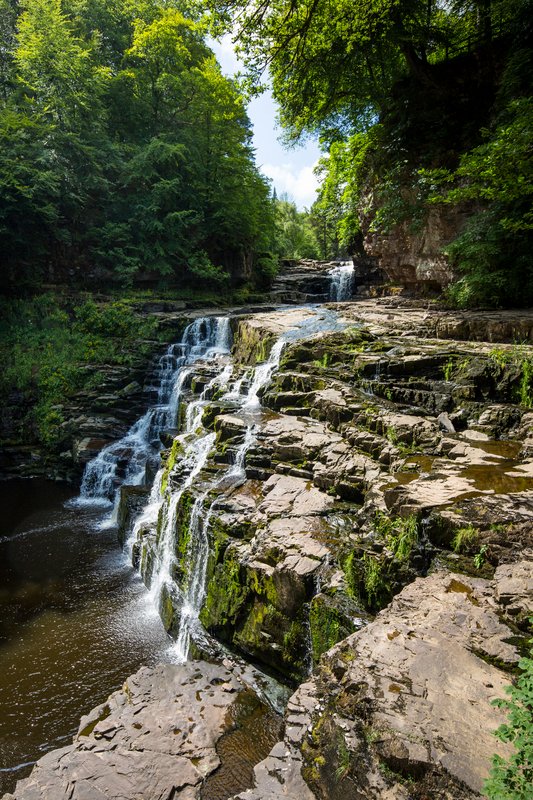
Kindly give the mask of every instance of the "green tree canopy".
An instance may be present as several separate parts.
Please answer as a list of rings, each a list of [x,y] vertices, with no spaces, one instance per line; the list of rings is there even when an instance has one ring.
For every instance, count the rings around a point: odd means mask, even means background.
[[[251,80],[257,82],[267,66],[270,71],[274,94],[281,106],[281,121],[295,138],[306,132],[321,132],[329,136],[367,126],[389,98],[394,84],[402,75],[411,74],[423,81],[430,80],[428,65],[465,45],[469,37],[490,39],[493,26],[503,27],[512,16],[513,4],[510,0],[457,0],[444,4],[436,0],[306,0],[296,3],[291,0],[209,0],[219,28],[236,31],[235,38],[245,58]]]
[[[272,247],[275,230],[268,183],[255,168],[249,124],[242,95],[234,82],[224,76],[205,41],[204,28],[185,3],[148,0],[26,0],[20,8],[6,0],[0,0],[0,26],[5,35],[0,55],[0,230],[8,269],[4,278],[10,286],[46,275],[52,278],[69,275],[129,283],[142,272],[174,281],[249,279]]]

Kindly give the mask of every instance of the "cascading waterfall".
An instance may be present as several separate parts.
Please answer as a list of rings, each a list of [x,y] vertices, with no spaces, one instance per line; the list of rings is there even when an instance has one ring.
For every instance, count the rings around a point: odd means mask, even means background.
[[[160,610],[166,598],[171,597],[180,609],[180,624],[177,639],[173,648],[174,660],[180,662],[186,660],[192,638],[201,639],[206,636],[198,619],[205,595],[208,559],[210,551],[209,539],[210,519],[219,496],[225,494],[245,479],[245,456],[255,440],[254,432],[257,415],[260,409],[259,393],[278,365],[286,339],[282,337],[275,343],[267,360],[255,367],[247,382],[248,389],[243,394],[244,375],[231,382],[233,366],[227,363],[217,375],[208,382],[200,396],[188,404],[183,420],[183,431],[176,438],[181,451],[178,470],[173,471],[168,486],[163,486],[163,466],[158,472],[146,507],[134,523],[129,543],[131,549],[143,530],[150,529],[158,531],[154,544],[154,561],[150,579],[150,595],[155,606]],[[204,486],[194,501],[190,514],[184,563],[188,566],[184,586],[180,590],[173,577],[178,566],[176,554],[176,533],[178,509],[184,493],[193,486],[206,464],[215,441],[215,435],[202,427],[202,415],[215,389],[225,390],[221,399],[234,403],[236,413],[241,413],[246,423],[243,439],[236,452],[233,461]],[[182,386],[186,379],[183,368],[175,383]],[[216,496],[206,510],[207,496],[214,492]],[[203,355],[207,361],[213,354],[212,349]]]
[[[148,462],[157,456],[162,447],[160,436],[162,432],[175,427],[183,385],[188,373],[186,367],[203,357],[214,358],[229,352],[231,334],[229,317],[201,317],[186,327],[180,343],[172,344],[158,362],[153,389],[157,394],[156,402],[130,429],[123,438],[105,447],[85,468],[78,503],[104,503],[114,505],[120,486],[124,484],[137,485],[144,481]]]
[[[219,496],[228,492],[245,479],[245,456],[254,441],[255,418],[260,408],[258,393],[269,380],[279,361],[285,340],[280,339],[274,345],[267,361],[256,366],[245,394],[240,393],[243,383],[242,377],[231,383],[232,364],[226,364],[220,373],[207,384],[200,397],[189,404],[184,417],[184,431],[177,438],[182,450],[179,467],[179,476],[173,476],[171,485],[166,492],[162,490],[163,468],[159,471],[147,506],[135,522],[129,542],[131,548],[141,530],[147,527],[155,528],[159,523],[150,593],[155,607],[160,608],[163,598],[170,594],[180,607],[180,625],[177,639],[173,648],[174,659],[179,662],[187,660],[191,637],[199,639],[205,634],[199,621],[199,615],[205,595],[208,559],[210,550],[209,541],[210,519]],[[201,423],[203,412],[215,387],[227,389],[221,399],[231,399],[246,421],[246,430],[233,462],[207,484],[196,498],[191,511],[184,562],[187,566],[187,578],[181,594],[172,576],[176,565],[176,533],[177,511],[184,492],[191,487],[205,466],[215,441],[215,434],[206,432]],[[213,491],[217,496],[206,511],[205,506],[208,496]]]
[[[141,562],[143,576],[149,585],[152,602],[160,612],[168,607],[168,599],[179,612],[178,636],[173,648],[174,661],[186,661],[191,640],[205,641],[209,639],[200,622],[199,616],[205,596],[207,572],[210,549],[209,539],[210,521],[219,498],[233,489],[245,479],[245,461],[247,452],[254,442],[260,407],[260,393],[278,366],[285,343],[322,330],[342,329],[345,323],[339,323],[333,311],[315,312],[276,341],[267,360],[233,379],[233,365],[229,361],[229,321],[217,320],[215,333],[208,331],[205,320],[188,329],[182,343],[188,352],[172,377],[169,404],[172,408],[172,424],[174,424],[181,398],[198,359],[219,361],[220,370],[205,386],[199,397],[189,402],[182,418],[182,431],[175,439],[175,454],[180,454],[171,470],[162,465],[157,473],[147,504],[135,521],[128,542],[131,552],[149,531],[149,546],[151,563],[149,571],[145,572]],[[215,434],[205,429],[202,423],[203,414],[215,391],[223,402],[229,402],[245,424],[244,435],[231,463],[218,469],[214,477],[206,467],[215,442]],[[182,548],[179,563],[176,544],[183,548],[184,540],[177,543],[176,532],[180,502],[185,492],[194,487],[195,498],[190,511],[185,554]],[[176,581],[176,575],[181,575],[181,586]]]
[[[329,272],[331,279],[329,300],[335,302],[347,301],[351,299],[353,291],[354,269],[354,265],[352,261],[338,262],[340,263]]]
[[[281,337],[273,346],[268,360],[262,364],[258,365],[255,369],[253,378],[245,400],[242,407],[247,410],[259,409],[260,405],[259,392],[268,382],[272,374],[279,364],[280,359],[283,348],[286,342]]]
[[[202,634],[199,621],[199,616],[205,596],[208,559],[210,553],[209,534],[210,522],[218,496],[211,504],[204,518],[201,515],[206,500],[211,488],[224,493],[238,485],[245,479],[245,457],[255,438],[253,425],[248,423],[245,436],[237,452],[234,463],[227,472],[216,481],[215,486],[206,490],[196,499],[191,514],[186,561],[192,565],[183,599],[179,632],[174,649],[176,661],[183,662],[187,660],[191,639],[195,628],[199,639]]]
[[[175,555],[175,536],[176,518],[179,502],[184,492],[191,487],[206,463],[210,452],[215,442],[215,433],[206,433],[193,441],[184,457],[185,466],[190,468],[186,471],[186,477],[178,488],[170,493],[170,499],[161,530],[159,546],[156,552],[156,561],[154,565],[151,593],[154,603],[159,606],[163,588],[167,587],[170,592],[174,592],[174,584],[172,574],[172,568],[176,560]],[[163,503],[163,497],[156,512],[158,513]]]
[[[306,318],[274,343],[268,359],[232,381],[233,365],[226,363],[219,374],[208,383],[199,397],[189,403],[183,420],[184,430],[175,440],[180,449],[179,463],[167,478],[168,485],[163,486],[164,467],[160,469],[150,496],[148,505],[134,524],[130,540],[130,547],[141,537],[144,529],[158,530],[153,535],[155,551],[154,565],[148,580],[153,603],[161,611],[170,596],[179,612],[178,636],[173,647],[173,659],[179,662],[187,660],[191,639],[205,643],[210,640],[198,619],[205,596],[210,544],[209,539],[210,521],[219,499],[245,480],[245,464],[246,454],[255,441],[255,432],[261,407],[259,398],[261,391],[279,365],[283,349],[287,343],[323,330],[341,330],[346,324],[338,321],[335,312],[321,310]],[[232,403],[234,415],[238,415],[246,425],[243,439],[236,452],[232,463],[218,470],[215,478],[200,474],[207,464],[215,439],[214,435],[203,428],[202,417],[215,388],[219,391],[221,401]],[[181,554],[181,566],[178,562],[176,537],[177,515],[183,493],[195,484],[198,477],[202,483],[191,508],[186,536],[186,552]],[[179,587],[174,578],[177,573],[182,575],[182,583]],[[209,498],[213,493],[216,498],[209,503]]]

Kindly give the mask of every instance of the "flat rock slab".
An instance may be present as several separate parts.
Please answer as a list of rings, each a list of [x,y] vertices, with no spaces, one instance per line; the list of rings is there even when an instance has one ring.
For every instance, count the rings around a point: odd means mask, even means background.
[[[188,662],[182,665],[161,664],[153,668],[143,667],[103,704],[81,720],[80,727],[72,745],[50,752],[38,761],[29,777],[19,782],[13,794],[5,794],[3,800],[165,800],[191,800],[198,797],[205,778],[215,771],[221,763],[216,748],[220,739],[230,728],[236,702],[251,691],[235,672],[220,666],[201,662]]]
[[[513,644],[511,631],[502,620],[506,603],[510,617],[530,599],[533,562],[523,562],[498,569],[494,582],[443,572],[416,581],[404,589],[373,622],[326,652],[315,675],[300,687],[289,701],[285,737],[255,769],[255,787],[238,795],[241,800],[324,798],[356,797],[360,800],[406,800],[411,797],[406,780],[417,786],[417,796],[446,800],[471,800],[481,797],[494,752],[507,757],[512,749],[498,741],[492,733],[506,718],[491,702],[505,696],[504,687],[512,681],[508,673],[494,666],[494,662],[515,665],[519,656]]]

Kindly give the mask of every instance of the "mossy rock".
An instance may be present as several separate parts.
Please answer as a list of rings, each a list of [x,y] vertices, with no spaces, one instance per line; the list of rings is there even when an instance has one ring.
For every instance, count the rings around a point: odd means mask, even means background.
[[[216,566],[213,576],[208,585],[206,597],[200,616],[201,623],[210,631],[217,634],[223,634],[225,630],[234,628],[241,609],[249,594],[249,590],[241,572],[241,566],[234,552],[227,554],[223,561]]]
[[[294,681],[301,681],[307,672],[306,664],[308,653],[308,638],[303,609],[297,618],[290,618],[280,612],[272,605],[256,596],[241,625],[235,632],[231,642],[245,653],[271,667],[281,674]]]
[[[170,450],[164,452],[162,456],[162,462],[164,466],[164,470],[161,482],[161,492],[164,493],[167,489],[169,477],[178,460],[183,454],[183,447],[180,441],[176,438],[173,442]]]
[[[395,558],[387,549],[381,552],[371,551],[361,548],[356,548],[344,559],[343,567],[351,596],[367,610],[374,613],[384,608],[401,589],[417,577],[417,573],[410,565],[408,560],[402,560]]]
[[[352,619],[361,614],[360,610],[354,602],[344,594],[337,592],[333,597],[322,593],[315,596],[310,603],[309,621],[313,663],[317,663],[323,653],[330,649],[335,644],[348,636],[356,630]]]
[[[175,553],[179,568],[176,577],[181,576],[183,581],[188,573],[189,566],[187,558],[191,535],[190,527],[193,508],[196,500],[192,492],[185,490],[180,496],[176,510],[174,535],[175,537]]]
[[[281,365],[284,370],[296,370],[300,365],[309,364],[319,370],[337,366],[347,365],[353,368],[354,360],[358,354],[364,351],[369,344],[373,342],[375,337],[365,329],[352,327],[341,332],[337,332],[327,335],[296,343],[286,349],[282,357]]]
[[[291,582],[285,573],[252,567],[239,562],[238,553],[232,545],[227,546],[224,532],[215,526],[215,538],[220,537],[220,543],[224,550],[223,560],[215,566],[208,584],[206,599],[200,615],[201,623],[213,634],[247,654],[268,665],[292,680],[300,680],[306,673],[305,663],[308,652],[308,637],[307,626],[304,622],[307,594],[305,583]]]
[[[234,341],[232,351],[233,357],[236,363],[248,365],[252,365],[266,361],[277,338],[276,334],[265,329],[261,329],[249,324],[248,320],[239,320],[234,335]]]
[[[149,491],[148,487],[124,485],[120,489],[120,498],[117,519],[118,524],[117,537],[122,547],[131,531],[133,522],[145,506]]]
[[[150,589],[152,580],[155,560],[155,556],[152,542],[144,541],[141,544],[139,570],[145,585]]]
[[[159,613],[164,627],[167,632],[176,637],[179,631],[181,616],[181,608],[177,601],[177,599],[168,588],[167,586],[163,586],[160,597],[159,604]]]

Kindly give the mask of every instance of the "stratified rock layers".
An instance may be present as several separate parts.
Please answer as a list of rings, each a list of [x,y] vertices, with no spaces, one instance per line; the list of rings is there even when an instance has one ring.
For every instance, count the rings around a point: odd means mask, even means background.
[[[312,678],[300,686],[289,702],[285,738],[275,746],[267,759],[256,767],[256,787],[238,796],[243,800],[274,798],[335,800],[348,797],[387,800],[430,797],[442,800],[467,800],[480,797],[494,751],[508,756],[510,748],[497,742],[492,733],[505,718],[490,702],[502,695],[510,677],[493,663],[510,666],[517,663],[518,653],[510,641],[513,633],[501,619],[502,609],[495,602],[505,585],[513,595],[512,605],[524,591],[533,594],[531,562],[497,570],[494,582],[443,572],[416,581],[401,592],[376,620],[326,653]]]

